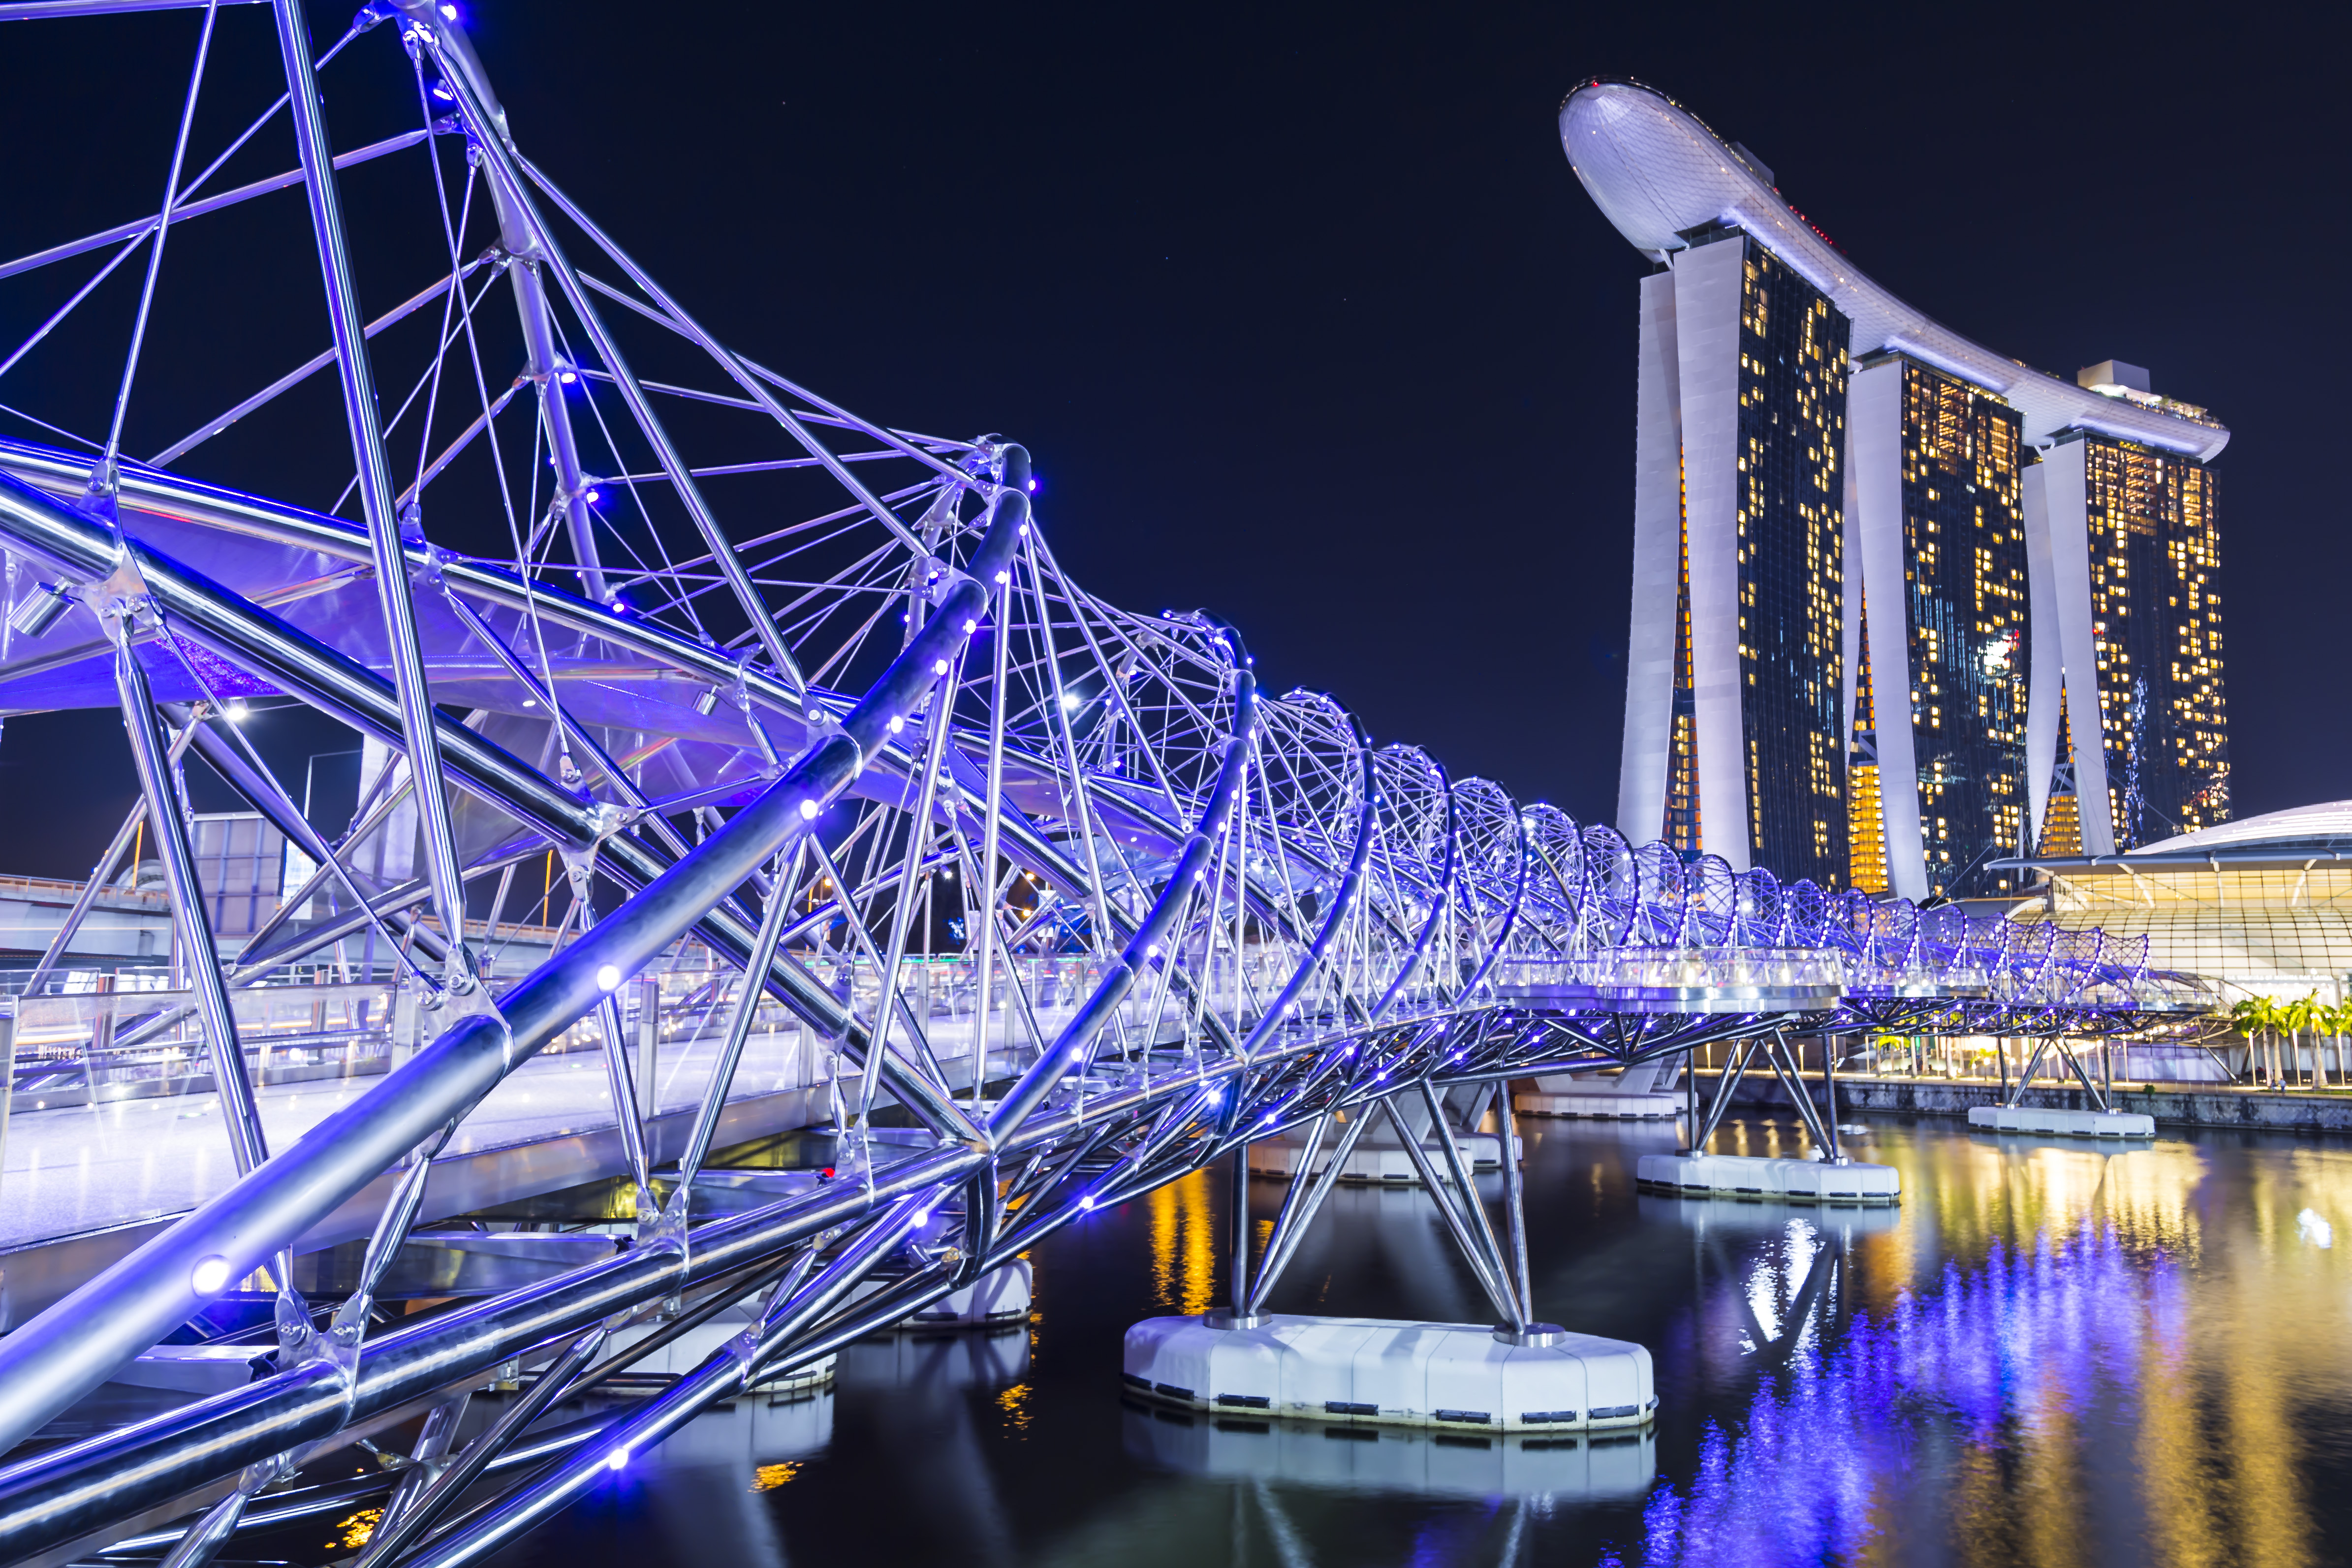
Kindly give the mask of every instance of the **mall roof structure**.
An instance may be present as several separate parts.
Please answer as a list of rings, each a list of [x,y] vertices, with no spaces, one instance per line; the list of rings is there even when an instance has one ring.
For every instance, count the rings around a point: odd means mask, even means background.
[[[2352,990],[2352,801],[2336,801],[2265,814],[2159,841],[2124,854],[2093,858],[2032,858],[2006,863],[2043,873],[2034,895],[2012,910],[2012,918],[2102,929],[2111,939],[2147,935],[2150,967],[2202,974],[2233,991],[2286,997],[2316,993],[2341,1002]]]
[[[2158,840],[2121,854],[2100,857],[2030,857],[2003,864],[2062,873],[2069,876],[2125,875],[2184,865],[2209,867],[2226,864],[2237,869],[2339,862],[2352,856],[2352,800],[2317,804],[2231,820],[2214,826]]]

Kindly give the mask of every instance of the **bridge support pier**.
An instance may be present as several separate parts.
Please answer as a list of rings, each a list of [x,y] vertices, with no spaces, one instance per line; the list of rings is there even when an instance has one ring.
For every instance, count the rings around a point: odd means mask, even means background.
[[[1599,1428],[1643,1426],[1654,1416],[1656,1399],[1649,1353],[1639,1344],[1574,1333],[1533,1317],[1531,1268],[1515,1111],[1507,1089],[1498,1096],[1505,1226],[1498,1239],[1440,1094],[1424,1082],[1417,1099],[1430,1115],[1434,1153],[1423,1148],[1396,1095],[1356,1108],[1320,1172],[1314,1165],[1335,1114],[1328,1111],[1310,1125],[1299,1175],[1286,1197],[1254,1285],[1247,1271],[1246,1150],[1234,1152],[1229,1307],[1195,1317],[1158,1317],[1136,1323],[1126,1335],[1122,1375],[1129,1390],[1160,1401],[1228,1415],[1249,1414],[1544,1436]],[[1263,1303],[1336,1182],[1376,1108],[1389,1117],[1462,1255],[1503,1321],[1492,1326],[1273,1313]]]

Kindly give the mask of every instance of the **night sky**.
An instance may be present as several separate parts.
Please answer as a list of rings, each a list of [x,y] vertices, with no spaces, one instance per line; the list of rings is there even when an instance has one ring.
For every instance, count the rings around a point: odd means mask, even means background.
[[[2339,21],[2304,23],[2266,8],[1897,7],[1696,6],[625,6],[601,0],[478,0],[467,19],[524,148],[710,324],[751,355],[885,422],[961,436],[998,430],[1029,447],[1044,480],[1038,511],[1066,565],[1099,595],[1138,609],[1203,606],[1239,625],[1268,684],[1328,689],[1372,729],[1586,818],[1614,811],[1631,534],[1637,258],[1583,195],[1558,145],[1557,105],[1587,75],[1631,75],[1663,89],[1773,167],[1783,192],[1869,273],[1960,331],[2060,375],[2112,355],[2150,366],[2156,390],[2209,406],[2234,430],[2221,473],[2234,802],[2239,816],[2352,795],[2352,744],[2337,718],[2347,664],[2345,452],[2336,435],[2347,359]],[[157,189],[196,18],[186,16],[5,26],[13,89],[0,107],[0,245],[10,256],[137,213],[91,187]],[[81,875],[132,794],[118,722],[98,714],[10,721],[0,746],[0,870]],[[51,357],[0,377],[0,401],[36,408],[73,369]],[[222,19],[248,74],[274,68],[264,6]],[[263,738],[294,771],[333,733],[272,718]],[[180,430],[206,414],[162,374],[142,416]],[[273,369],[324,342],[313,313],[253,356]],[[6,295],[0,321],[12,344],[37,317]],[[393,52],[390,27],[353,47]],[[313,7],[327,38],[344,14]]]

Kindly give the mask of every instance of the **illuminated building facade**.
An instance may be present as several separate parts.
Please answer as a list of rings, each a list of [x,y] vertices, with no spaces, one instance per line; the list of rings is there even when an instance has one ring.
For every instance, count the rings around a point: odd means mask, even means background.
[[[2335,1004],[2352,996],[2352,801],[2338,801],[2248,817],[2176,837],[2158,835],[2129,851],[2095,858],[2066,844],[2046,848],[2015,869],[2039,869],[2042,879],[2012,911],[2013,918],[2104,930],[2111,941],[2147,935],[2150,968],[2196,973],[2246,994],[2286,999],[2307,994]]]
[[[1916,864],[1927,896],[1965,897],[2010,891],[2013,872],[1989,869],[1990,862],[2021,852],[2027,810],[2028,550],[2021,500],[2025,449],[2018,412],[2000,397],[1905,355],[1878,353],[1860,362],[1850,398],[1860,570],[1853,617],[1865,671],[1886,671],[1898,683],[1881,697],[1863,673],[1850,708],[1857,716],[1849,785],[1859,837],[1851,881],[1868,891],[1890,891],[1895,863]],[[1909,724],[1879,722],[1880,713],[1909,716]]]
[[[2049,552],[2047,620],[2055,629],[2054,673],[2032,726],[2038,780],[2063,768],[2071,773],[2076,824],[2063,825],[2035,803],[2042,853],[2061,852],[2051,830],[2071,826],[2078,850],[2096,857],[2215,826],[2229,816],[2229,779],[2216,477],[2198,460],[2092,431],[2062,432],[2033,477],[2036,546]],[[2111,362],[2083,375],[2130,375],[2144,393],[2147,373]],[[2095,711],[2096,725],[2074,721]]]
[[[1785,876],[1842,881],[1848,852],[1843,773],[1843,428],[1848,322],[1818,290],[1743,232],[1721,229],[1693,235],[1674,263],[1644,280],[1641,459],[1637,483],[1636,623],[1642,633],[1630,661],[1640,704],[1630,708],[1625,785],[1639,800],[1641,841],[1662,837],[1686,855],[1717,853],[1739,869],[1761,862]]]
[[[2203,410],[2149,392],[2146,373],[2113,361],[2069,381],[2033,370],[1944,327],[1863,275],[1779,193],[1770,170],[1662,94],[1634,82],[1591,80],[1571,92],[1559,112],[1564,151],[1596,206],[1656,268],[1641,284],[1633,586],[1618,827],[1635,842],[1663,837],[1681,851],[1918,900],[2013,892],[2017,859],[2060,833],[2092,856],[2227,817],[2228,772],[2212,460],[2230,434]]]

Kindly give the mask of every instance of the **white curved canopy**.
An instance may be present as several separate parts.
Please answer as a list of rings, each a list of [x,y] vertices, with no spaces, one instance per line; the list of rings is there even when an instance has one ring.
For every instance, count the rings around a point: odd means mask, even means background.
[[[2352,840],[2352,799],[2311,805],[2232,820],[2210,827],[2147,844],[2127,853],[2133,856],[2167,857],[2226,848],[2239,848],[2268,845],[2308,845],[2334,839]]]
[[[2226,446],[2230,432],[2218,422],[2094,392],[2002,355],[1939,324],[1863,274],[1778,193],[1766,172],[1667,96],[1637,82],[1595,79],[1575,89],[1561,106],[1559,123],[1564,149],[1577,175],[1605,216],[1635,247],[1661,258],[1685,246],[1681,235],[1716,222],[1739,226],[1829,297],[1853,323],[1851,351],[1856,357],[1883,350],[1902,352],[2003,397],[2022,413],[2026,440],[2047,446],[2060,430],[2077,427],[2210,460]]]

